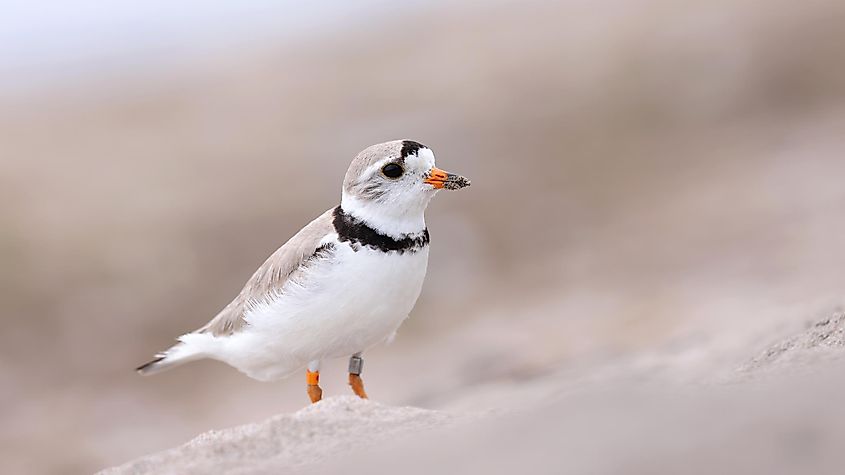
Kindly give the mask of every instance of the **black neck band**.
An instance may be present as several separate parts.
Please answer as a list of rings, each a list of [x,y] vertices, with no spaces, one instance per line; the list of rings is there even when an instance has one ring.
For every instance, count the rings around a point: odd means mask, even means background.
[[[396,251],[400,253],[417,251],[428,245],[430,238],[427,228],[415,235],[406,235],[399,240],[381,233],[359,220],[344,212],[344,210],[339,206],[333,210],[333,224],[341,242],[349,242],[356,251],[358,246],[365,246],[385,252]]]

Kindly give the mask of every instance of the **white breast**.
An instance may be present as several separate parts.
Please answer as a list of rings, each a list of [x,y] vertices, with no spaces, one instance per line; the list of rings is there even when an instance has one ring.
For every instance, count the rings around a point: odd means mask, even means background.
[[[420,294],[427,267],[428,246],[416,252],[384,252],[359,245],[355,251],[348,243],[341,243],[333,236],[323,241],[333,243],[336,249],[330,258],[317,261],[308,270],[286,284],[278,296],[257,304],[246,315],[248,326],[241,332],[227,338],[218,358],[257,379],[266,380],[277,379],[302,368],[310,361],[334,357],[344,357],[367,349],[389,338],[408,315]]]

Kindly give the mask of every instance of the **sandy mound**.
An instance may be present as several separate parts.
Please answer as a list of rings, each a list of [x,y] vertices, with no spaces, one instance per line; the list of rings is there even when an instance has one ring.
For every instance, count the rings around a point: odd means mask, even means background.
[[[845,398],[845,387],[840,376],[845,366],[840,358],[845,344],[845,313],[838,312],[773,345],[743,367],[738,378],[726,383],[704,377],[692,384],[671,378],[659,377],[630,365],[626,371],[607,372],[611,376],[578,384],[566,373],[547,373],[520,383],[527,390],[547,394],[536,402],[520,404],[516,397],[510,412],[487,417],[471,417],[409,407],[391,407],[349,396],[330,398],[292,414],[276,416],[264,422],[208,432],[181,446],[100,473],[168,473],[189,474],[222,473],[333,473],[342,474],[405,473],[559,473],[840,473],[839,448],[845,441],[845,410],[837,402]]]
[[[103,474],[131,474],[176,473],[183,474],[216,473],[281,473],[321,461],[330,455],[335,456],[368,447],[389,439],[451,424],[457,419],[447,413],[408,407],[391,407],[351,396],[329,398],[292,414],[279,415],[262,422],[204,433],[182,446],[138,459],[124,465],[99,472]]]
[[[815,362],[833,359],[840,357],[845,346],[845,312],[839,311],[832,316],[810,324],[806,330],[772,345],[741,368],[742,372],[747,373],[761,372],[765,373],[777,369],[791,367],[799,369],[803,366]]]

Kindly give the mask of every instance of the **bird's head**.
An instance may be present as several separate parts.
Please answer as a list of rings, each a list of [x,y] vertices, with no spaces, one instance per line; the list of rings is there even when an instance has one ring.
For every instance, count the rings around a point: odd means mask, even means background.
[[[401,234],[418,231],[424,228],[423,212],[431,199],[439,189],[456,190],[470,185],[470,181],[461,176],[444,171],[435,166],[435,156],[431,149],[417,142],[409,140],[397,140],[371,146],[360,152],[350,165],[344,180],[341,206],[347,212],[391,234]]]

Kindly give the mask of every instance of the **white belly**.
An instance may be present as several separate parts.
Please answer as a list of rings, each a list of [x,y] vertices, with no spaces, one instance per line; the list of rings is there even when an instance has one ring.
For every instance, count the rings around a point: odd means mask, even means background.
[[[298,281],[289,281],[279,296],[257,305],[246,314],[247,326],[240,332],[227,338],[218,358],[257,379],[268,380],[278,379],[304,367],[309,361],[346,356],[363,351],[389,338],[411,311],[420,293],[427,268],[428,248],[412,253],[386,253],[361,246],[356,253],[348,244],[335,242],[335,256],[313,266]]]

